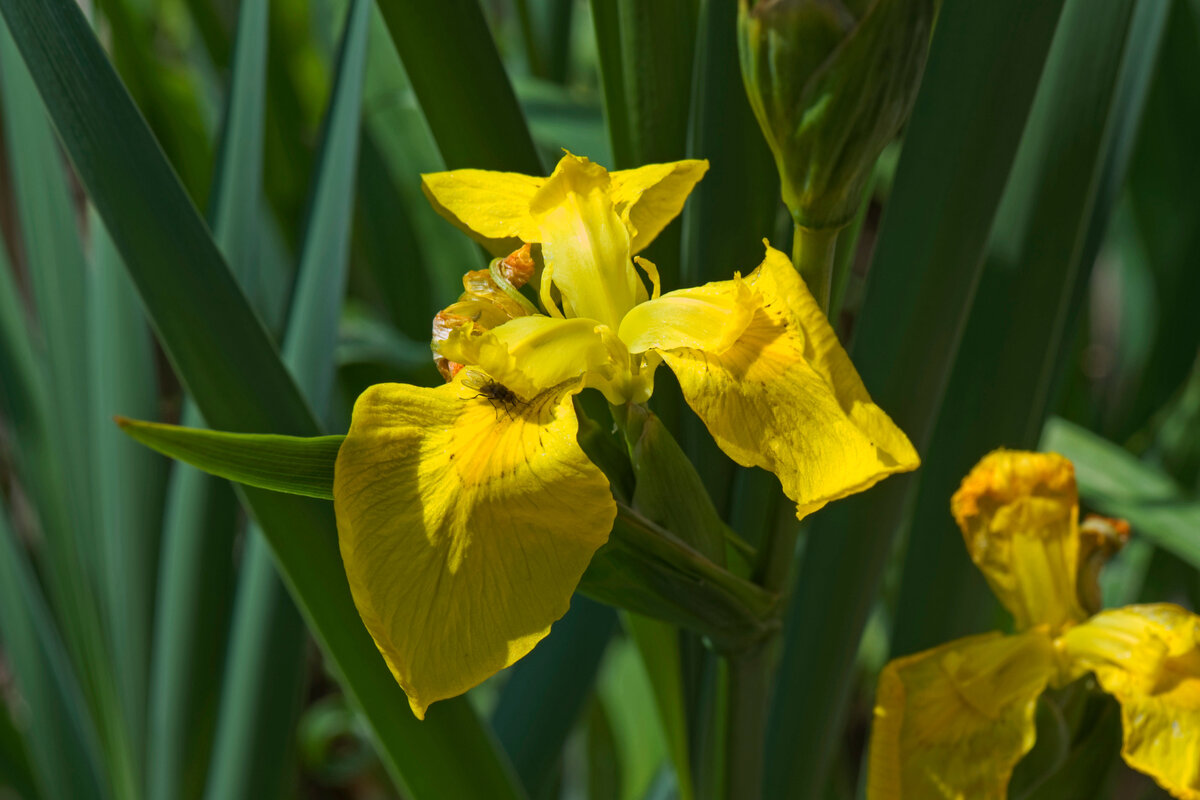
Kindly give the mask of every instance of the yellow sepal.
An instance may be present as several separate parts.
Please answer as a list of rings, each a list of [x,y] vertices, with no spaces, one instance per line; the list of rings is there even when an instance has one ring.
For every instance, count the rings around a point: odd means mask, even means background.
[[[697,289],[667,295],[632,313],[633,321],[622,327],[622,338],[659,352],[678,378],[685,397],[725,453],[742,465],[763,467],[777,474],[800,519],[834,500],[867,489],[888,475],[917,468],[920,459],[908,439],[871,399],[823,314],[786,256],[769,246],[763,264],[744,279],[711,283]],[[710,327],[694,323],[691,338],[665,314],[685,321],[689,316],[674,306],[701,300],[714,310]],[[747,321],[733,312],[739,306],[750,314]],[[741,327],[731,342],[727,333]],[[708,341],[712,348],[691,347]]]
[[[962,532],[969,553],[1002,603],[1014,616],[1017,629],[1024,630],[1036,625],[1048,625],[1053,633],[1088,617],[1079,600],[1076,586],[1079,563],[1078,498],[1072,464],[1060,455],[1000,450],[985,456],[966,477],[951,501],[951,510]]]
[[[606,541],[617,511],[605,476],[586,457],[576,441],[577,424],[570,385],[518,403],[493,386],[471,385],[462,374],[453,382],[434,389],[395,384],[374,385],[360,396],[335,467],[334,498],[341,552],[354,601],[367,628],[419,718],[431,702],[461,694],[528,653],[566,611],[573,592],[594,551]]]
[[[1004,800],[1014,765],[1032,748],[1035,738],[1034,716],[1037,700],[1055,669],[1053,645],[1042,630],[1011,636],[994,633],[964,638],[917,654],[892,661],[883,669],[879,681],[870,749],[867,800]]]
[[[1200,800],[1200,617],[1172,604],[1134,605],[1103,612],[1066,632],[1058,642],[1074,675],[1092,670],[1103,689],[1118,699],[1122,709],[1123,735],[1122,755],[1130,766],[1149,775],[1174,796],[1186,800]]]

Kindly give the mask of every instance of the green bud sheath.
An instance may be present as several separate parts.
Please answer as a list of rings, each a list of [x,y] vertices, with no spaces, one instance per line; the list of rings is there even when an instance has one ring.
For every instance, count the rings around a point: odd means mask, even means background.
[[[923,69],[939,0],[740,0],[738,32],[742,73],[750,103],[773,153],[781,179],[783,197],[797,226],[813,230],[842,228],[854,216],[879,153],[896,135],[911,110]]]

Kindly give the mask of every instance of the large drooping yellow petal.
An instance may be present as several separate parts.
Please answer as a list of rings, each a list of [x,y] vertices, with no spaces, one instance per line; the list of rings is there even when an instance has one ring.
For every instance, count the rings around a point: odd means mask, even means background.
[[[688,195],[708,170],[708,162],[704,160],[686,160],[675,162],[648,165],[634,169],[611,172],[611,193],[617,213],[630,230],[632,237],[632,252],[636,254],[650,244],[657,236],[680,212]]]
[[[1055,669],[1053,645],[1045,633],[1035,631],[1010,637],[995,633],[965,638],[889,663],[880,675],[869,755],[867,800],[1003,800],[1014,765],[1034,746],[1036,701]]]
[[[1076,589],[1079,561],[1078,498],[1072,464],[1060,455],[1000,450],[985,456],[964,480],[951,502],[952,512],[961,529],[970,555],[1000,600],[1014,616],[1018,630],[1045,623],[1054,631],[1087,618]]]
[[[764,263],[746,278],[714,283],[680,294],[672,293],[633,311],[634,319],[622,329],[622,337],[637,344],[633,349],[657,349],[678,378],[686,400],[704,422],[722,450],[741,465],[765,467],[777,475],[801,518],[834,500],[864,490],[890,474],[915,469],[920,459],[905,435],[871,399],[823,314],[786,256],[769,246]],[[712,325],[691,324],[691,334],[676,322],[688,320],[671,295],[690,301],[703,299],[713,310]],[[732,343],[726,334],[746,321],[728,310],[736,301],[753,313]],[[694,347],[704,336],[715,345],[710,349]]]
[[[593,382],[612,380],[618,371],[629,371],[629,355],[619,340],[597,321],[583,318],[562,319],[537,315],[516,318],[496,328],[479,334],[468,328],[457,330],[439,347],[439,353],[452,361],[479,367],[498,382],[526,399],[564,382],[585,375]]]
[[[355,406],[351,427],[336,461],[334,492],[340,547],[354,600],[366,626],[420,718],[430,703],[460,694],[528,653],[567,610],[570,598],[594,551],[606,541],[616,510],[606,478],[586,457],[576,442],[577,424],[570,387],[518,403],[492,387],[472,386],[461,377],[435,389],[381,383],[362,393]]]
[[[1200,617],[1172,604],[1138,605],[1102,612],[1085,623],[1068,630],[1058,642],[1076,672],[1093,671],[1101,686],[1120,702],[1123,722],[1123,756],[1130,766],[1150,775],[1173,796],[1187,800],[1200,800]]]
[[[515,240],[536,241],[534,230],[530,227],[529,203],[547,179],[515,173],[470,169],[463,169],[422,175],[422,189],[438,213],[498,256],[507,254],[518,246]]]
[[[530,211],[545,265],[541,281],[543,298],[547,297],[550,282],[560,291],[565,314],[598,320],[616,331],[625,313],[648,294],[633,266],[628,229],[616,214],[610,192],[610,176],[604,168],[585,159],[568,154],[559,163],[554,172],[531,200]]]

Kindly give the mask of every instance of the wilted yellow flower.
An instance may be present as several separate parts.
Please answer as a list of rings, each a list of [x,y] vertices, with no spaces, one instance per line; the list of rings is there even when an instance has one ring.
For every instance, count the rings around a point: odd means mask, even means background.
[[[606,479],[579,447],[573,396],[585,388],[597,388],[612,404],[642,403],[652,395],[654,370],[664,361],[675,372],[687,400],[732,459],[774,471],[801,517],[835,499],[867,488],[890,473],[916,468],[917,455],[901,431],[872,403],[830,327],[785,256],[769,248],[764,262],[748,276],[660,295],[655,266],[636,258],[653,285],[648,290],[633,257],[675,217],[708,164],[692,160],[611,173],[583,158],[566,155],[549,178],[472,170],[427,175],[423,187],[439,211],[498,254],[524,243],[538,245],[543,268],[534,278],[544,314],[501,304],[468,308],[434,342],[452,380],[437,389],[387,383],[369,388],[359,399],[336,465],[334,495],[343,560],[360,614],[419,717],[436,700],[459,694],[528,653],[563,613],[592,555],[607,537],[617,510]],[[471,291],[459,303],[486,302],[491,285]],[[491,279],[502,290],[513,282],[493,269]]]
[[[1200,800],[1200,617],[1171,604],[1137,605],[1098,613],[1097,563],[1119,549],[1129,534],[1126,523],[1094,516],[1079,525],[1077,492],[1072,464],[1059,455],[998,451],[986,456],[967,476],[951,503],[971,556],[1016,622],[1016,635],[988,634],[962,639],[888,663],[880,676],[869,765],[868,800],[968,800],[1005,797],[1013,766],[1034,746],[1036,700],[1047,686],[1060,687],[1090,672],[1122,706],[1125,760],[1181,799]]]

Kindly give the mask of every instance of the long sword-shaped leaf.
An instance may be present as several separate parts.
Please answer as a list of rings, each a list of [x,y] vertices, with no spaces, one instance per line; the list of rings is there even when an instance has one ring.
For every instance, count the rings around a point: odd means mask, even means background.
[[[0,641],[3,645],[7,664],[12,671],[29,716],[25,722],[31,759],[40,792],[49,800],[70,800],[81,797],[110,797],[100,777],[99,749],[81,690],[77,683],[49,609],[38,588],[31,565],[26,561],[8,521],[8,509],[0,503]]]
[[[229,485],[180,463],[173,472],[166,522],[152,678],[146,784],[151,800],[187,800],[201,796],[209,765],[234,584],[233,538],[237,530],[237,502]],[[241,286],[257,285],[263,145],[267,74],[268,0],[249,0],[241,5],[229,93],[212,198],[212,221],[215,238]],[[182,414],[185,425],[202,424],[198,410],[189,398]]]
[[[165,159],[114,73],[78,7],[69,0],[0,0],[0,5],[76,169],[112,235],[175,368],[210,424],[233,430],[274,431],[306,435],[316,432],[318,426]],[[422,724],[403,711],[407,702],[358,618],[340,562],[330,506],[314,501],[244,488],[243,495],[269,539],[293,593],[351,697],[366,716],[389,772],[414,797],[520,796],[489,735],[464,700],[443,702]],[[474,766],[470,771],[459,768],[464,759]]]
[[[107,234],[97,222],[93,245],[93,261],[89,295],[90,354],[93,448],[93,478],[98,516],[94,526],[104,550],[103,586],[114,670],[125,709],[131,749],[142,754],[146,739],[147,691],[166,469],[166,462],[129,442],[110,422],[113,412],[150,416],[158,413],[157,380],[152,339],[134,289]]]
[[[283,784],[306,674],[307,631],[278,574],[261,532],[252,526],[240,577],[212,766],[205,795],[212,800],[233,800],[278,794]],[[326,410],[329,405],[335,368],[334,353],[348,267],[348,254],[370,0],[354,0],[349,7],[318,163],[303,252],[282,354],[289,369],[314,409]]]
[[[549,636],[528,656],[515,665],[491,716],[491,723],[501,743],[509,754],[522,781],[532,797],[545,797],[562,756],[563,745],[593,694],[593,685],[612,633],[616,630],[617,616],[611,608],[579,596],[573,598],[569,612],[554,625]]]
[[[983,6],[964,0],[947,0],[940,14],[922,87],[908,129],[896,182],[888,204],[852,354],[869,391],[922,451],[926,452],[980,269],[984,245],[1032,100],[1062,3],[1035,0]],[[852,663],[894,536],[902,524],[916,481],[910,476],[889,479],[866,494],[837,503],[814,520],[789,612],[784,653],[772,713],[766,777],[766,796],[814,798],[823,790],[830,757],[837,741],[853,676]]]
[[[406,65],[412,86],[448,168],[477,168],[515,171],[541,175],[542,166],[525,121],[477,0],[443,0],[435,4],[417,0],[379,0],[378,5],[402,60]]]
[[[86,289],[88,277],[79,240],[78,226],[61,156],[51,137],[44,109],[8,29],[0,26],[0,78],[5,104],[4,119],[23,236],[38,320],[46,343],[44,383],[44,451],[32,457],[39,462],[34,491],[40,512],[45,545],[42,555],[50,597],[63,638],[98,729],[108,779],[116,797],[135,796],[137,783],[127,721],[111,657],[104,637],[101,550],[97,536],[93,536],[95,512],[89,456],[91,452]]]
[[[1133,91],[1123,91],[1122,64],[1127,54],[1152,61],[1166,21],[1167,2],[1114,2],[1100,10],[1086,0],[1068,0],[990,238],[982,278],[947,394],[954,402],[944,410],[931,444],[921,482],[901,588],[893,646],[894,655],[903,655],[988,628],[997,607],[979,572],[972,566],[948,512],[948,500],[960,480],[983,454],[999,446],[1033,448],[1050,402],[1052,386],[1059,367],[1071,300],[1090,276],[1096,251],[1087,249],[1091,229],[1106,227],[1112,200],[1098,206],[1098,191],[1107,171],[1116,171],[1119,184],[1130,154],[1126,138],[1119,135],[1124,124],[1135,130],[1149,81],[1149,70],[1137,69]],[[1135,41],[1127,33],[1134,6],[1155,11],[1156,25],[1134,27]],[[1114,149],[1124,155],[1111,165]]]
[[[1081,496],[1086,504],[1103,513],[1128,519],[1133,526],[1135,535],[1143,536],[1159,546],[1200,569],[1200,502],[1185,495],[1171,477],[1156,467],[1142,462],[1126,450],[1081,427],[1060,418],[1050,418],[1041,436],[1041,449],[1060,453],[1073,461]]]

